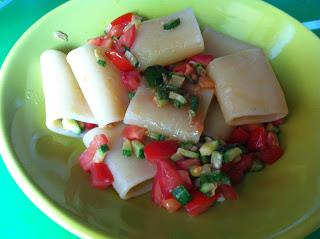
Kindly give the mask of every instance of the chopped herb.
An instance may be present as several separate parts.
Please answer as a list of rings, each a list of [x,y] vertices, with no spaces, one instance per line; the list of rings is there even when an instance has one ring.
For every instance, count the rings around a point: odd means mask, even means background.
[[[187,102],[186,98],[182,95],[172,91],[170,91],[169,94],[169,99],[171,99],[178,102],[182,105],[185,105]]]
[[[210,156],[202,156],[201,154],[200,159],[201,163],[204,164],[210,163],[210,159],[211,161]]]
[[[130,157],[132,154],[132,148],[131,141],[127,139],[125,139],[123,143],[122,150],[122,154],[126,157]]]
[[[61,31],[57,31],[55,32],[54,33],[54,37],[61,40],[66,41],[68,41],[68,35],[65,33]]]
[[[165,68],[159,65],[153,65],[155,66],[150,66],[146,68],[146,69],[143,73],[143,75],[147,82],[149,87],[153,88],[161,86],[163,83],[163,77],[162,73],[164,73],[166,74],[167,72]]]
[[[165,140],[166,138],[164,135],[150,131],[149,130],[147,134],[148,136],[149,137],[156,140],[161,141]]]
[[[106,65],[106,61],[100,59],[96,61],[98,62],[97,63],[102,66],[105,67]]]
[[[165,90],[161,88],[159,88],[155,91],[155,95],[154,99],[158,107],[162,107],[168,103],[169,101],[169,93]]]
[[[164,30],[170,30],[175,28],[180,25],[181,21],[180,22],[180,18],[175,18],[177,19],[174,19],[170,21],[169,22],[164,24],[163,27]]]
[[[129,100],[131,101],[134,96],[135,96],[135,92],[129,92],[128,95]]]

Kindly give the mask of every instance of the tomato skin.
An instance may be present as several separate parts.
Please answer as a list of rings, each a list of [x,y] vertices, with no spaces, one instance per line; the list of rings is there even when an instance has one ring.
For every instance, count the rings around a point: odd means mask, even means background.
[[[156,163],[156,161],[169,159],[177,150],[179,146],[177,142],[173,140],[167,140],[163,141],[154,141],[146,145],[145,144],[144,152],[146,159],[152,163]]]
[[[91,39],[88,40],[88,43],[95,46],[100,47],[109,48],[107,49],[111,48],[112,42],[111,38],[110,38],[106,36],[101,36]]]
[[[111,22],[109,26],[110,26],[110,30],[108,32],[108,36],[110,37],[114,36],[116,37],[120,37],[123,33],[124,28],[130,23],[132,19],[133,13],[127,13],[117,18]]]
[[[220,185],[217,189],[215,193],[222,194],[225,199],[228,200],[237,200],[238,198],[238,196],[236,190],[231,185],[225,184]]]
[[[237,127],[239,128],[234,129],[229,138],[227,141],[230,144],[238,143],[242,144],[246,144],[249,138],[249,133],[242,128],[241,127]]]
[[[186,186],[186,187],[189,191],[192,190],[193,190],[193,185],[190,177],[188,171],[184,170],[177,170],[177,171],[179,174],[181,178],[184,182]]]
[[[259,128],[263,127],[263,124],[261,123],[258,123],[254,124],[249,124],[241,126],[241,128],[247,131],[247,132],[251,132],[256,129]]]
[[[124,31],[119,40],[119,41],[122,46],[127,46],[125,47],[131,48],[132,44],[133,45],[136,35],[136,28],[133,24],[133,26],[131,26],[128,30]]]
[[[105,189],[110,186],[113,182],[114,180],[111,172],[107,165],[104,163],[96,163],[92,164],[90,169],[91,175],[91,185],[96,188],[99,189]]]
[[[115,19],[111,22],[112,27],[113,26],[121,24],[126,24],[130,23],[134,14],[131,12],[124,14]]]
[[[279,146],[279,143],[278,138],[276,134],[272,132],[268,132],[267,135],[267,144],[269,147],[278,146]]]
[[[260,152],[255,153],[256,158],[264,162],[269,165],[271,165],[277,161],[277,160],[281,158],[284,153],[284,151],[281,147],[277,146],[272,146],[274,147],[269,147],[269,148],[264,150]]]
[[[231,169],[231,170],[227,172],[227,175],[230,179],[233,185],[239,185],[242,180],[244,176],[244,173],[241,171],[233,169]]]
[[[159,181],[161,190],[165,199],[171,198],[172,196],[171,191],[180,185],[184,185],[185,187],[185,183],[176,169],[172,161],[167,159],[163,159],[165,160],[156,160],[157,170],[159,174]]]
[[[94,128],[98,127],[98,125],[96,124],[89,123],[85,123],[85,131],[88,131]]]
[[[107,51],[106,50],[105,54],[112,63],[121,71],[130,71],[134,69],[134,68],[131,64],[125,57],[125,56],[119,53],[112,49],[111,49]]]
[[[194,56],[193,56],[187,59],[190,61],[195,61],[195,62],[199,63],[205,67],[215,58],[211,55],[207,54],[199,54]]]
[[[251,131],[248,140],[247,146],[250,151],[260,151],[264,150],[267,146],[267,135],[266,130],[262,127],[258,127]]]
[[[238,162],[234,165],[233,170],[240,171],[244,173],[250,169],[253,163],[254,159],[253,154],[246,154],[242,156],[239,162]]]
[[[176,164],[178,168],[184,170],[188,170],[190,167],[195,166],[199,166],[200,164],[200,160],[198,159],[183,159],[176,161]]]
[[[180,63],[174,67],[172,71],[176,73],[180,73],[186,76],[190,76],[191,75],[195,72],[193,68],[190,64],[186,63]]]
[[[108,142],[108,138],[103,134],[99,135],[96,135],[91,142],[88,148],[80,155],[79,159],[80,165],[84,171],[89,172],[92,165],[94,163],[93,158],[97,150],[101,145],[109,143]]]
[[[136,91],[136,89],[140,86],[141,78],[142,80],[141,74],[139,70],[132,70],[134,71],[121,72],[121,80],[123,84],[129,92],[130,91]]]
[[[157,172],[154,178],[152,186],[152,193],[151,191],[152,196],[152,200],[156,205],[161,206],[164,199],[164,197],[160,187],[159,174],[158,172]]]
[[[281,119],[276,120],[272,122],[271,122],[274,126],[278,126],[283,124],[285,120],[285,118],[281,118]]]
[[[122,134],[123,138],[131,140],[136,140],[143,141],[143,140],[145,136],[145,129],[141,127],[133,125],[128,125],[126,126],[125,126],[122,132]]]
[[[206,211],[211,207],[214,202],[220,198],[221,194],[216,193],[214,196],[210,197],[209,197],[198,191],[195,191],[193,195],[192,193],[192,200],[187,204],[184,207],[189,215],[194,216],[196,216]]]

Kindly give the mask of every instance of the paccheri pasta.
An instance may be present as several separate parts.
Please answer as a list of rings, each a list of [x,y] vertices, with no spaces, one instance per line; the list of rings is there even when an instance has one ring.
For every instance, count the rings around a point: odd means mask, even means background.
[[[198,23],[191,8],[176,13],[155,19],[144,21],[142,17],[132,13],[127,13],[112,21],[107,27],[104,35],[91,39],[85,44],[65,54],[55,50],[46,51],[41,56],[41,67],[44,93],[46,104],[46,123],[48,128],[54,132],[70,136],[82,136],[86,149],[79,157],[79,162],[82,169],[90,174],[91,185],[98,189],[105,189],[112,185],[122,199],[129,199],[151,191],[152,201],[172,213],[182,207],[193,217],[209,209],[214,202],[237,199],[237,193],[234,186],[241,182],[246,173],[259,171],[277,161],[285,153],[279,144],[277,135],[284,118],[288,113],[284,94],[268,60],[260,48],[207,28],[201,33]]]

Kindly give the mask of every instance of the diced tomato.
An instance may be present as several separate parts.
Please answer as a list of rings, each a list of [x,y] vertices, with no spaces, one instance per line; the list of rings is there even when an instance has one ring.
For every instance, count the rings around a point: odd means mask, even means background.
[[[164,197],[160,187],[159,174],[158,172],[157,172],[154,178],[152,186],[152,201],[159,206],[161,206],[164,199]]]
[[[201,88],[202,89],[214,89],[215,87],[215,83],[214,85],[213,79],[212,81],[209,77],[205,76],[200,76],[199,79],[199,85]]]
[[[123,47],[124,46],[125,46],[129,48],[133,45],[135,39],[136,33],[136,28],[134,25],[130,27],[130,28],[125,31],[124,31],[119,40],[119,41]]]
[[[211,197],[209,197],[198,191],[195,191],[193,195],[192,193],[192,200],[187,204],[184,207],[188,213],[188,214],[192,216],[196,216],[206,211],[211,207],[214,202],[220,198],[221,194],[217,193],[213,196]]]
[[[191,74],[195,72],[194,71],[193,67],[190,64],[186,63],[180,63],[174,67],[172,71],[176,73],[180,73],[186,76],[188,76],[193,75]]]
[[[166,210],[170,212],[171,213],[172,213],[180,209],[181,208],[181,204],[174,198],[169,198],[171,199],[163,200],[162,203],[162,207],[166,208]]]
[[[200,164],[200,160],[198,159],[183,159],[176,161],[176,164],[178,168],[184,170],[188,170],[190,167],[195,166],[201,165]]]
[[[281,147],[277,146],[272,146],[274,147],[270,147],[260,152],[258,152],[255,154],[256,158],[270,165],[277,161],[277,160],[281,158],[281,157],[284,153],[284,151]]]
[[[250,132],[256,129],[256,128],[260,128],[264,126],[262,125],[264,124],[258,123],[254,124],[249,124],[241,126],[241,128],[247,131],[248,132]]]
[[[121,71],[130,71],[134,69],[134,68],[128,60],[127,60],[125,56],[119,53],[112,49],[107,51],[106,50],[105,54],[112,63]]]
[[[190,61],[194,61],[198,63],[199,63],[205,67],[215,58],[211,55],[205,54],[199,54],[194,56],[193,56],[187,59]]]
[[[107,137],[103,134],[102,134],[94,137],[89,146],[80,156],[79,159],[80,165],[83,169],[83,170],[87,172],[91,170],[90,169],[93,163],[93,158],[97,150],[101,145],[109,143]]]
[[[119,53],[120,55],[124,55],[125,53],[125,48],[120,42],[118,39],[113,39],[112,42],[113,42],[112,45],[112,49]]]
[[[141,127],[133,125],[126,125],[122,132],[123,139],[124,138],[131,140],[136,140],[143,141],[143,140],[145,136],[145,129]]]
[[[281,119],[276,120],[272,122],[273,125],[278,126],[283,124],[285,120],[285,118],[281,118]]]
[[[112,42],[111,38],[107,36],[101,36],[91,39],[88,40],[88,43],[95,46],[100,47],[109,48],[107,49],[111,48]]]
[[[233,170],[240,171],[244,173],[250,169],[253,163],[254,159],[253,154],[246,154],[242,156],[239,162],[238,162],[234,165]]]
[[[113,182],[114,180],[111,172],[108,167],[105,163],[96,163],[92,164],[90,169],[91,175],[91,183],[93,187],[100,189],[105,189],[110,186]]]
[[[225,163],[223,164],[221,168],[221,172],[226,173],[228,172],[235,166],[236,162],[232,161],[231,162]]]
[[[237,200],[238,196],[236,190],[231,185],[225,184],[220,185],[217,189],[215,193],[222,194],[225,199],[228,200]]]
[[[177,142],[173,140],[168,140],[164,141],[154,141],[145,145],[144,152],[146,159],[152,163],[154,163],[159,160],[165,160],[170,158],[177,150],[179,146]]]
[[[257,128],[250,132],[250,133],[248,141],[247,146],[250,151],[260,151],[264,150],[267,146],[267,135],[266,130],[262,127],[257,127]]]
[[[184,182],[186,186],[187,189],[189,190],[193,190],[193,185],[189,175],[188,171],[184,170],[177,170],[180,176]]]
[[[229,138],[227,141],[227,142],[231,144],[235,143],[246,144],[248,140],[249,136],[249,133],[242,128],[241,127],[237,127],[239,128],[234,129]]]
[[[107,36],[111,38],[111,37],[115,37],[119,38],[123,33],[124,27],[125,29],[126,24],[119,24],[117,25],[111,26],[110,30],[108,32]]]
[[[85,131],[88,131],[94,128],[98,127],[98,125],[90,123],[85,123]]]
[[[126,24],[130,23],[134,14],[131,12],[124,14],[115,19],[111,22],[112,27],[113,26],[121,24]]]
[[[227,172],[227,175],[230,179],[232,183],[232,184],[236,185],[240,184],[240,183],[242,180],[244,176],[244,172],[242,171],[237,170],[233,168],[231,170]]]
[[[165,160],[158,160],[156,161],[157,169],[159,176],[160,187],[165,199],[171,198],[172,196],[171,191],[180,185],[185,185],[185,183],[176,169],[172,161],[167,159],[163,159]]]
[[[141,74],[139,70],[132,70],[134,71],[121,72],[121,80],[123,84],[129,92],[130,91],[136,91],[136,89],[140,86],[141,78]]]
[[[279,146],[279,143],[278,138],[276,134],[272,132],[268,132],[267,135],[267,145],[270,147],[275,146]]]

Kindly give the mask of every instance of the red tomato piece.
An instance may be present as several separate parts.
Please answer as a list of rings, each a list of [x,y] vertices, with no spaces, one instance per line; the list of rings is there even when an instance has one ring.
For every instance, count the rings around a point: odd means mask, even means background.
[[[221,168],[221,172],[226,173],[228,173],[231,169],[232,171],[232,169],[236,164],[236,162],[232,161],[230,161],[232,162],[224,163]]]
[[[171,199],[163,200],[162,203],[162,207],[166,208],[166,210],[170,212],[171,213],[172,213],[180,209],[181,205],[175,198],[169,198]]]
[[[233,168],[228,172],[227,171],[227,175],[230,179],[232,183],[232,184],[236,185],[240,184],[240,183],[242,180],[244,176],[244,172],[242,171],[237,170]]]
[[[189,190],[193,190],[193,185],[189,175],[188,171],[184,170],[177,170],[180,176],[184,182],[186,186],[187,189]]]
[[[179,146],[177,142],[173,140],[167,140],[165,141],[154,141],[146,145],[145,144],[144,152],[146,159],[152,163],[154,163],[159,160],[166,160],[170,158],[177,150]]]
[[[123,139],[124,138],[131,140],[136,140],[143,141],[143,140],[145,136],[145,129],[141,127],[133,125],[126,125],[122,132]]]
[[[244,173],[250,169],[253,163],[254,159],[253,154],[246,154],[242,156],[240,161],[235,164],[232,170],[239,171]]]
[[[120,54],[120,55],[124,55],[125,53],[125,49],[123,45],[122,45],[118,39],[113,39],[112,48],[114,50]]]
[[[131,12],[124,14],[113,20],[110,24],[113,26],[121,24],[126,24],[130,23],[134,14]]]
[[[134,71],[121,72],[121,80],[123,84],[129,92],[130,91],[136,91],[136,89],[140,86],[141,78],[142,80],[141,74],[139,70],[132,70]]]
[[[176,161],[176,164],[178,168],[184,170],[188,170],[190,167],[195,166],[199,166],[200,164],[200,160],[198,159],[183,159]]]
[[[124,31],[119,40],[120,44],[123,46],[125,46],[129,48],[133,45],[135,39],[136,33],[136,28],[134,25],[132,26],[128,29],[125,31]]]
[[[217,189],[215,193],[222,194],[225,199],[228,200],[237,200],[238,196],[236,190],[231,185],[225,184],[220,185]]]
[[[270,165],[277,161],[277,160],[281,158],[281,157],[284,153],[284,151],[281,147],[277,146],[274,146],[257,153],[255,155],[257,158],[258,159]]]
[[[156,160],[157,170],[159,174],[159,179],[160,187],[165,199],[171,198],[172,196],[171,191],[180,185],[185,185],[185,183],[176,169],[172,161],[167,159],[163,159],[165,160]]]
[[[193,56],[187,59],[190,61],[195,61],[195,62],[199,63],[205,67],[215,58],[211,55],[207,54],[199,54],[194,56]]]
[[[272,122],[271,122],[274,126],[278,126],[283,124],[285,120],[285,118],[281,118],[281,119],[276,120]]]
[[[263,124],[259,123],[255,123],[257,124],[249,124],[241,126],[241,128],[242,128],[248,132],[250,132],[258,128],[264,127],[263,126]]]
[[[275,146],[279,146],[279,143],[278,138],[276,134],[272,132],[268,132],[267,135],[267,145],[270,147]]]
[[[187,204],[184,207],[189,215],[194,216],[196,216],[206,211],[211,207],[214,202],[220,198],[221,194],[217,193],[214,196],[210,197],[209,197],[198,191],[197,191],[192,194],[192,200]]]
[[[112,49],[107,51],[106,50],[105,54],[112,63],[121,71],[130,71],[134,69],[134,68],[128,60],[127,60],[125,56],[119,53]]]
[[[98,125],[90,123],[85,123],[85,131],[88,131],[94,128],[98,127]]]
[[[88,43],[95,46],[107,48],[109,49],[110,48],[112,44],[112,39],[107,36],[101,36],[91,39],[88,40]]]
[[[164,197],[160,187],[159,174],[158,172],[157,172],[154,178],[152,186],[152,201],[159,206],[161,206],[164,199]]]
[[[190,76],[191,75],[195,72],[193,68],[190,64],[186,63],[180,63],[174,67],[172,71],[176,73],[180,73],[186,76]]]
[[[250,132],[250,134],[248,140],[247,146],[250,151],[261,151],[265,149],[267,145],[267,135],[266,130],[262,127],[257,127],[257,128]]]
[[[93,163],[93,158],[97,150],[101,145],[109,143],[107,137],[103,134],[102,134],[94,137],[89,146],[80,156],[79,159],[80,165],[83,169],[83,170],[87,172],[91,170],[90,169]]]
[[[96,163],[92,164],[90,169],[91,175],[91,185],[96,188],[101,189],[105,189],[110,186],[113,182],[114,180],[111,172],[108,167],[105,163]]]
[[[237,127],[239,128],[234,129],[229,138],[227,141],[227,142],[231,144],[235,143],[246,144],[248,140],[249,136],[249,133],[242,128],[241,127]]]

